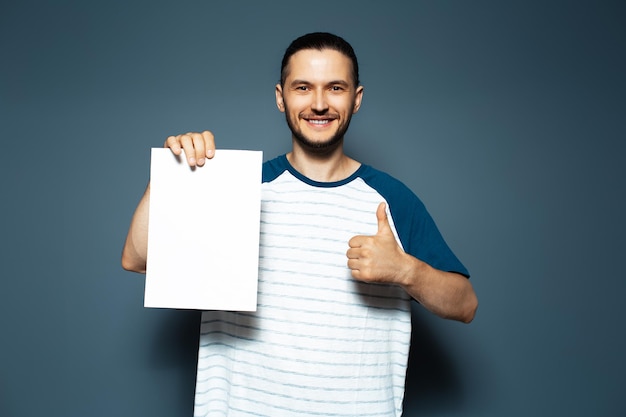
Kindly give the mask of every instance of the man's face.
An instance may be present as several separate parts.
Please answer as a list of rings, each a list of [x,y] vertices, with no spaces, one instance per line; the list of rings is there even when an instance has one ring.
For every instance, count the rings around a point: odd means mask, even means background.
[[[355,87],[352,75],[352,64],[349,58],[337,51],[328,49],[321,50],[307,49],[296,53],[289,59],[284,86],[276,85],[276,100],[279,110],[285,113],[287,122],[294,138],[300,145],[310,150],[321,151],[333,150],[340,143],[349,125],[352,114],[356,113],[360,107],[363,90],[361,86]]]

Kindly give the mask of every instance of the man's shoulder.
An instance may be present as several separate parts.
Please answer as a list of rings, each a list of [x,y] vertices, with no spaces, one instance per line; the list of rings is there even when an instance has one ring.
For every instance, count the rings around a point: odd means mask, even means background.
[[[370,186],[383,195],[390,194],[410,195],[416,197],[413,191],[400,180],[388,173],[368,165],[363,164],[360,170],[360,177]]]
[[[264,183],[272,181],[282,174],[284,171],[288,169],[288,163],[285,154],[276,156],[276,157],[263,163],[262,168],[262,182]]]

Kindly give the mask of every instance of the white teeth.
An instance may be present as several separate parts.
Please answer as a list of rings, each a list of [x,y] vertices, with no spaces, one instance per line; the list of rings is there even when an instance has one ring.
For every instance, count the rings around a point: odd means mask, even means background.
[[[327,120],[309,120],[310,123],[314,124],[318,124],[320,125],[329,123],[329,121]]]

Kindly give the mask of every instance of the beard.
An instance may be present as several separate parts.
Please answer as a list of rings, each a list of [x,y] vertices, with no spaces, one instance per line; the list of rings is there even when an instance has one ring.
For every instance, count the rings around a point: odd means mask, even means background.
[[[292,119],[288,108],[285,103],[285,115],[287,124],[292,133],[292,137],[297,141],[300,146],[316,154],[325,154],[333,151],[342,145],[345,133],[348,129],[351,119],[351,115],[349,115],[347,119],[337,130],[331,137],[323,141],[316,141],[308,137],[300,130],[296,120]]]

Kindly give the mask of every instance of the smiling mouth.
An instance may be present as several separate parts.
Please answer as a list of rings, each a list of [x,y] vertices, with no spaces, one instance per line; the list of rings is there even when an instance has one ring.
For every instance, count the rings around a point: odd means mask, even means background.
[[[327,126],[335,120],[336,119],[332,117],[320,118],[310,118],[304,117],[303,119],[308,123],[312,125],[322,127]]]
[[[329,124],[331,121],[332,120],[326,119],[321,120],[315,119],[311,120],[310,118],[307,122],[314,125],[318,125],[321,126]]]

